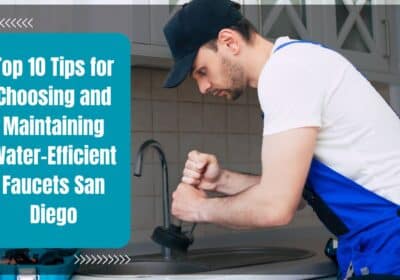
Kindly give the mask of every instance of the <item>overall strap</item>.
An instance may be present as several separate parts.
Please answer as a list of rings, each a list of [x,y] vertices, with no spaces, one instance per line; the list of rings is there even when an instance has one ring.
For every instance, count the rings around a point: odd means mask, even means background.
[[[292,40],[294,41],[290,41],[282,44],[277,47],[274,51],[274,53],[279,50],[287,46],[292,44],[305,43],[312,44],[316,45],[323,46],[322,44],[316,42],[305,40]]]

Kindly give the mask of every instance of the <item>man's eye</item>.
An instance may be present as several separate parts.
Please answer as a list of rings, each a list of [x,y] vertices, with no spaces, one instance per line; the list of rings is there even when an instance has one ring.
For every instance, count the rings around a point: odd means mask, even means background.
[[[198,72],[200,76],[205,76],[206,75],[206,71],[202,70],[201,70]]]

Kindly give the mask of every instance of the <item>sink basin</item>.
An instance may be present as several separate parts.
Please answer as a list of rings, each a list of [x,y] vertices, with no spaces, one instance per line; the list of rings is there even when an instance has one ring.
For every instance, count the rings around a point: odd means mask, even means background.
[[[124,265],[81,265],[80,269],[77,273],[88,275],[125,275],[148,274],[182,274],[206,272],[246,266],[297,260],[312,257],[314,253],[303,249],[276,247],[252,247],[246,248],[227,247],[223,248],[218,248],[191,250],[185,255],[174,256],[173,260],[164,260],[160,254],[153,254],[132,256],[132,262]]]
[[[207,266],[209,271],[217,270],[221,269],[232,268],[269,263],[287,261],[302,259],[310,257],[314,255],[314,253],[306,250],[293,248],[275,247],[249,247],[245,248],[231,247],[226,247],[224,248],[214,248],[191,250],[185,255],[176,256],[174,260],[178,262],[187,262],[197,264],[201,264]],[[149,255],[143,255],[134,257],[134,260],[138,261],[142,260],[149,261],[159,261],[163,259],[160,254],[153,254]]]
[[[187,274],[203,272],[209,271],[208,267],[203,265],[178,261],[135,261],[127,264],[109,265],[81,265],[79,269],[78,274],[90,275],[97,276],[103,276],[112,275],[116,276],[144,274]]]
[[[306,250],[291,248],[270,247],[258,248],[260,247],[244,248],[230,247],[232,248],[222,248],[218,249],[214,248],[210,249],[195,250],[183,258],[184,260],[192,262],[205,264],[210,267],[210,270],[214,270],[231,268],[270,263],[295,260],[307,258],[312,256],[315,254]]]

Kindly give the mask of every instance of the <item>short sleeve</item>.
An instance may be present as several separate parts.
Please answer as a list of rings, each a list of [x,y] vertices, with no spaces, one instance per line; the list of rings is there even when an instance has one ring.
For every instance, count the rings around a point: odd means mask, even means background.
[[[264,122],[263,135],[268,135],[277,133],[300,127],[321,127],[322,120],[323,102],[325,88],[324,84],[323,73],[319,73],[317,69],[312,70],[301,61],[274,56],[262,72],[260,76],[259,87],[259,98],[261,107],[264,113]]]

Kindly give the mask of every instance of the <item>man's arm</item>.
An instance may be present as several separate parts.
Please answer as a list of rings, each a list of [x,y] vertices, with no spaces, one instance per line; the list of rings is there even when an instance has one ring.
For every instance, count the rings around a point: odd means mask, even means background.
[[[243,191],[259,183],[261,176],[230,171],[221,168],[215,155],[200,152],[193,150],[188,155],[183,172],[182,182],[189,185],[197,187],[197,188],[209,191],[214,191],[229,195],[233,195]]]
[[[174,201],[172,207],[173,214],[179,218],[187,221],[215,223],[235,228],[257,228],[283,225],[290,222],[299,204],[305,180],[307,175],[314,150],[318,129],[314,127],[292,129],[288,131],[268,136],[264,136],[262,150],[262,175],[259,183],[236,195],[222,198],[207,198],[202,191],[185,184],[180,184],[174,195]]]
[[[242,173],[231,171],[223,168],[220,178],[217,182],[215,191],[229,195],[234,195],[239,193],[259,183],[262,176],[257,175]]]

